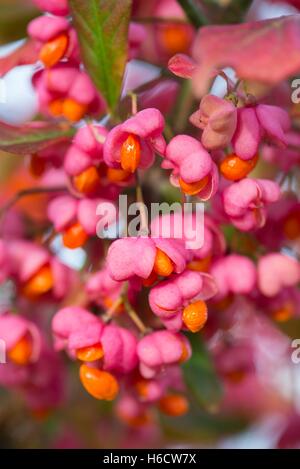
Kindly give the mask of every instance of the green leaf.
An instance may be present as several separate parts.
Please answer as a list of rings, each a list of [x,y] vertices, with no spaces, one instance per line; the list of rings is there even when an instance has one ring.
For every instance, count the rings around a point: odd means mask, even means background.
[[[222,396],[222,387],[215,370],[211,359],[204,342],[200,335],[189,335],[188,338],[192,347],[192,357],[182,367],[186,384],[195,400],[201,408],[204,408],[212,412],[216,410]]]
[[[189,443],[194,442],[212,442],[222,437],[239,433],[245,429],[249,423],[246,417],[242,415],[230,415],[222,414],[214,415],[199,409],[200,408],[192,408],[189,413],[181,417],[169,417],[162,415],[160,417],[161,426],[166,436],[173,441],[175,440]]]
[[[23,126],[15,127],[0,122],[0,150],[12,153],[25,155],[35,153],[52,144],[63,141],[71,137],[74,133],[74,129],[56,124],[51,124],[43,122],[32,122]]]
[[[197,28],[208,24],[208,21],[198,2],[194,0],[177,0],[177,1],[180,5],[184,11],[187,17],[193,25]]]
[[[113,112],[117,104],[120,95],[124,71],[127,59],[127,47],[128,29],[131,10],[131,0],[70,0],[69,2],[74,23],[79,39],[82,55],[82,59],[87,71],[97,88],[105,98],[110,111]]]

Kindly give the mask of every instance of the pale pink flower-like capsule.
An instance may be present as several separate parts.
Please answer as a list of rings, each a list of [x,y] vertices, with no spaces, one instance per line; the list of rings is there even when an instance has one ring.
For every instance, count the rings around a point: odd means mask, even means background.
[[[159,276],[166,277],[170,276],[173,272],[179,273],[183,271],[189,256],[181,240],[173,239],[142,237],[129,237],[114,241],[109,248],[107,258],[107,266],[110,274],[114,280],[121,281],[127,280],[136,276],[147,281],[151,277],[157,278]]]
[[[39,359],[41,348],[41,336],[38,327],[32,322],[20,316],[8,312],[0,315],[0,338],[5,344],[5,350],[9,362],[19,366],[23,366],[31,364],[35,362]]]
[[[190,257],[187,267],[193,270],[206,271],[210,264],[211,258],[220,256],[225,250],[225,241],[223,233],[214,219],[206,213],[199,217],[194,213],[186,213],[176,212],[178,213],[167,214],[157,217],[151,222],[151,237],[171,237],[184,240],[186,249],[189,251]]]
[[[104,160],[108,166],[117,169],[122,169],[130,173],[134,173],[138,167],[144,169],[148,168],[153,164],[155,153],[164,154],[166,145],[164,138],[162,134],[164,126],[164,119],[160,111],[154,108],[149,108],[141,111],[121,124],[113,128],[109,133],[105,142],[103,154]]]
[[[134,335],[126,329],[112,325],[105,325],[102,320],[83,308],[77,307],[66,307],[56,313],[52,322],[52,329],[54,336],[56,350],[66,349],[73,358],[77,357],[81,361],[89,363],[96,364],[101,360],[100,367],[107,371],[113,371],[117,373],[126,373],[132,370],[137,364],[137,358],[136,351],[137,341]]]
[[[64,170],[71,176],[77,176],[89,168],[98,166],[103,160],[103,145],[109,131],[104,127],[100,125],[89,125],[82,127],[78,130],[66,155],[64,162]]]
[[[280,198],[280,189],[277,183],[266,179],[252,179],[246,178],[238,182],[232,184],[223,190],[223,204],[225,213],[234,226],[243,231],[247,231],[259,228],[265,225],[266,217],[266,208],[268,204],[275,202]]]
[[[10,261],[12,278],[16,279],[22,294],[29,299],[53,299],[58,300],[63,298],[69,291],[76,279],[76,275],[74,271],[62,263],[44,248],[28,241],[16,240],[8,243],[8,253]]]
[[[206,149],[211,150],[223,149],[229,145],[236,129],[237,121],[237,109],[231,101],[212,95],[207,95],[202,98],[199,109],[190,116],[190,122],[195,126],[203,130],[201,137],[202,144]]]
[[[109,273],[108,269],[105,265],[105,267],[99,271],[92,274],[88,279],[85,286],[85,289],[90,300],[95,302],[100,305],[104,308],[110,308],[113,304],[120,297],[124,283],[119,281],[114,280]],[[137,294],[138,290],[140,290],[140,282],[129,281],[128,296],[130,302],[134,304]],[[116,314],[123,312],[123,306],[121,301],[119,306],[116,310]]]
[[[76,62],[80,61],[79,45],[78,44],[76,32],[67,19],[60,17],[44,15],[31,21],[28,26],[28,35],[35,40],[37,48],[39,52],[39,58],[46,68],[51,68],[63,59],[69,59]]]
[[[260,104],[253,107],[238,108],[238,112],[237,127],[234,135],[232,141],[233,148],[236,155],[245,160],[251,159],[257,154],[258,148],[262,138],[266,137],[279,146],[284,147],[287,143],[286,133],[290,128],[290,120],[286,111],[278,107],[264,104]]]
[[[187,135],[176,135],[169,143],[166,149],[165,157],[162,163],[163,169],[172,169],[172,173],[170,179],[172,184],[180,188],[186,195],[197,195],[203,200],[208,200],[217,192],[219,177],[217,167],[209,154],[203,147],[199,141]]]
[[[292,167],[299,164],[300,155],[298,149],[300,146],[300,136],[299,132],[293,131],[287,131],[285,136],[287,147],[288,148],[284,149],[270,145],[265,144],[262,148],[262,156],[264,160],[272,164],[276,165],[282,170],[286,172],[292,169]]]
[[[41,113],[54,117],[63,117],[72,122],[76,122],[80,120],[87,114],[94,116],[99,115],[105,108],[104,102],[101,96],[97,92],[88,75],[77,67],[71,64],[65,63],[59,63],[50,69],[46,69],[36,72],[33,77],[33,83],[38,95]]]
[[[55,15],[65,16],[69,13],[68,0],[33,0],[33,1],[40,10],[46,11]]]
[[[268,297],[272,297],[278,294],[283,288],[294,286],[300,281],[300,265],[298,261],[293,258],[278,252],[263,255],[259,260],[257,269],[258,273],[258,287],[263,294]]]
[[[164,367],[175,365],[187,361],[191,355],[191,347],[186,337],[182,334],[164,330],[151,333],[140,340],[137,347],[137,352],[140,363],[140,371],[143,377],[147,378],[147,379],[155,377],[161,370]]]
[[[208,274],[187,270],[181,274],[170,279],[162,282],[152,288],[149,295],[149,303],[152,310],[156,315],[160,317],[165,326],[170,330],[177,331],[185,327],[195,333],[203,327],[207,319],[207,308],[204,302],[216,294],[217,289],[212,276]]]
[[[69,195],[65,195],[54,198],[48,205],[48,218],[53,224],[57,232],[63,234],[63,242],[66,247],[73,249],[83,246],[90,236],[95,236],[97,231],[97,224],[101,221],[101,217],[96,214],[101,205],[105,206],[106,219],[107,225],[114,223],[116,219],[116,208],[106,200],[97,198],[93,199],[86,198],[80,199],[76,199]]]
[[[230,254],[215,261],[212,266],[210,272],[216,282],[218,290],[217,294],[214,299],[216,300],[220,300],[232,294],[238,295],[239,294],[246,295],[252,292],[256,285],[257,274],[255,266],[252,260],[244,256],[234,254]]]

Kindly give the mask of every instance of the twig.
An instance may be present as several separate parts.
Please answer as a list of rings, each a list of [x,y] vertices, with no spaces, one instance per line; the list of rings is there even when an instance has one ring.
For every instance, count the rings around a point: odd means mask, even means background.
[[[119,296],[113,303],[109,309],[107,311],[102,317],[103,321],[106,323],[110,322],[113,318],[114,314],[118,308],[123,302],[123,297],[121,296]]]
[[[0,217],[1,217],[10,209],[22,198],[27,196],[43,194],[43,193],[47,193],[64,192],[68,189],[64,186],[58,186],[56,187],[40,187],[24,189],[19,191],[0,208]]]
[[[126,293],[123,298],[124,305],[128,315],[143,335],[147,333],[149,330],[145,325],[136,312],[132,307],[128,299],[127,293]]]
[[[137,114],[138,110],[137,103],[137,94],[131,91],[128,93],[128,97],[129,95],[131,99],[131,112],[133,116]]]

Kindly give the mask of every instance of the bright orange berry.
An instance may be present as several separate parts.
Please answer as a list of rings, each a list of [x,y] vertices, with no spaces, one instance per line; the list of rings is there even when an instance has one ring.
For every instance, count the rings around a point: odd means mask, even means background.
[[[47,68],[53,67],[55,65],[63,58],[67,50],[68,46],[68,37],[66,34],[62,34],[57,37],[49,41],[42,47],[40,51],[39,58]]]
[[[134,173],[138,167],[140,162],[141,156],[141,147],[139,137],[130,133],[129,135],[122,145],[121,152],[121,156],[120,163],[123,170],[129,173]]]
[[[73,178],[73,182],[74,186],[78,191],[82,193],[87,194],[94,192],[100,185],[101,184],[101,180],[98,172],[96,166],[92,166],[87,169],[78,175]]]
[[[183,363],[189,359],[190,354],[185,342],[183,340],[182,343],[182,354],[180,358],[179,363]]]
[[[179,394],[170,394],[160,399],[159,403],[159,407],[160,411],[169,416],[178,417],[184,415],[188,412],[189,408],[189,404],[187,399],[183,396]]]
[[[122,169],[108,168],[107,171],[107,179],[111,182],[118,183],[126,181],[129,177],[130,177],[131,173]]]
[[[246,372],[243,370],[234,370],[227,372],[225,375],[228,380],[232,383],[237,384],[242,382],[246,375]]]
[[[300,237],[300,212],[296,212],[289,214],[289,215],[285,220],[283,224],[283,230],[285,235],[287,239],[291,240],[295,240]]]
[[[148,396],[149,384],[147,380],[145,379],[141,379],[137,381],[135,385],[138,395],[142,398],[147,398]]]
[[[48,292],[52,289],[54,283],[52,271],[50,265],[45,265],[34,275],[26,282],[22,289],[23,294],[29,298],[34,298],[44,294]]]
[[[190,45],[191,40],[186,27],[183,25],[178,25],[174,24],[172,25],[165,25],[161,28],[160,37],[164,48],[168,54],[174,55],[181,52],[182,53],[187,51]]]
[[[104,357],[104,352],[101,343],[86,347],[81,348],[76,351],[76,355],[77,359],[78,359],[85,362],[92,362],[100,359]]]
[[[193,260],[187,264],[187,268],[190,270],[204,272],[208,272],[211,264],[211,257],[209,256],[206,257],[202,259]]]
[[[160,276],[167,277],[171,275],[174,270],[174,265],[170,258],[163,251],[158,248],[156,250],[156,255],[154,263],[153,270],[156,274]]]
[[[285,322],[292,318],[294,314],[294,307],[292,303],[287,303],[272,313],[272,316],[275,321],[280,322]]]
[[[63,108],[64,100],[60,98],[58,99],[56,99],[49,103],[48,107],[51,114],[55,117],[59,117],[63,115]]]
[[[92,396],[97,399],[110,401],[114,399],[117,395],[119,391],[119,387],[118,383],[116,379],[112,374],[105,371],[93,368],[83,363],[80,367],[80,379],[82,384],[87,392]]]
[[[29,364],[32,356],[33,350],[32,339],[28,336],[26,335],[20,339],[8,352],[8,356],[11,361],[18,365],[25,365]]]
[[[87,234],[83,228],[80,223],[75,223],[66,229],[63,235],[63,242],[64,246],[70,249],[75,249],[80,247],[84,245],[88,238]]]
[[[255,167],[257,163],[258,159],[258,154],[253,158],[249,160],[244,160],[240,158],[234,154],[229,155],[221,162],[220,167],[221,174],[227,179],[233,181],[237,181],[246,177]]]
[[[65,118],[71,122],[77,122],[81,120],[83,118],[87,111],[88,107],[86,104],[79,103],[79,102],[71,98],[66,98],[63,103],[62,109],[62,113]]]
[[[186,306],[183,311],[182,319],[187,328],[192,332],[197,332],[202,329],[207,320],[207,306],[205,302],[200,300]]]
[[[197,194],[207,185],[209,181],[209,177],[207,176],[205,177],[199,181],[194,183],[189,183],[185,182],[181,177],[179,180],[179,184],[182,191],[184,193],[191,196]]]

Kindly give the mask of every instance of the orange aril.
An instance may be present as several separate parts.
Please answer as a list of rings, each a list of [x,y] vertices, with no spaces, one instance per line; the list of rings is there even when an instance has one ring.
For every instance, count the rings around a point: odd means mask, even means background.
[[[101,184],[101,180],[97,169],[95,166],[91,166],[81,173],[73,178],[73,182],[74,186],[78,191],[82,193],[87,194],[94,192],[100,185]]]
[[[107,171],[107,178],[110,182],[117,183],[123,182],[127,180],[129,178],[131,173],[122,169],[108,168]]]
[[[105,371],[93,368],[83,363],[80,367],[80,379],[83,386],[88,393],[95,398],[101,400],[105,400],[110,401],[114,399],[117,395],[119,391],[119,387],[118,383],[116,379],[112,374]]]
[[[62,112],[63,116],[68,120],[71,122],[77,122],[81,120],[84,116],[88,110],[88,106],[85,104],[79,102],[71,98],[67,98],[63,101]]]
[[[167,53],[173,55],[177,53],[182,52],[182,53],[187,51],[190,45],[190,37],[187,31],[186,26],[173,24],[174,25],[166,25],[161,28],[160,36],[163,46]]]
[[[20,339],[8,352],[8,356],[10,360],[14,363],[18,365],[26,365],[31,362],[30,361],[32,356],[33,349],[32,340],[29,336],[26,335]]]
[[[212,257],[208,256],[202,259],[196,259],[188,263],[187,266],[188,269],[193,271],[208,272],[211,264],[211,258]]]
[[[62,116],[63,112],[63,108],[64,100],[65,99],[59,98],[50,102],[48,106],[50,112],[54,117],[58,117]]]
[[[37,297],[44,294],[48,292],[52,289],[54,282],[52,273],[50,265],[45,265],[35,274],[26,282],[22,289],[23,294],[28,297],[31,298]]]
[[[178,417],[184,415],[188,412],[189,408],[189,404],[187,399],[183,396],[179,394],[170,394],[160,399],[159,403],[159,407],[160,411],[169,416]]]
[[[77,348],[76,355],[77,359],[78,359],[85,362],[92,362],[100,359],[104,357],[104,352],[101,343],[85,347],[78,349]]]
[[[183,312],[182,319],[186,327],[192,332],[197,332],[202,329],[205,324],[207,320],[207,306],[205,302],[200,300],[190,304],[184,308]]]
[[[80,247],[84,245],[88,238],[88,236],[81,224],[77,222],[73,224],[68,228],[64,231],[63,238],[63,242],[64,246],[70,249],[75,249]]]
[[[167,277],[171,275],[174,270],[174,265],[170,258],[169,259],[168,255],[158,248],[156,250],[156,254],[154,263],[153,270],[156,274],[160,276]]]
[[[130,133],[129,135],[122,145],[121,150],[121,154],[120,163],[123,170],[129,173],[134,173],[138,167],[140,162],[141,156],[141,147],[139,139],[136,135]]]
[[[68,46],[68,37],[66,34],[62,34],[49,41],[43,45],[40,51],[39,58],[47,68],[53,67],[55,65],[63,58],[67,50]]]
[[[205,188],[209,181],[209,177],[207,176],[205,177],[199,181],[193,183],[189,183],[185,182],[182,178],[179,178],[179,184],[181,189],[186,195],[190,195],[190,196],[198,194],[201,190]]]
[[[287,239],[291,240],[295,240],[300,237],[300,212],[296,212],[289,214],[289,215],[285,220],[283,224],[283,232]]]
[[[249,160],[244,160],[240,158],[237,155],[233,154],[228,156],[220,163],[220,171],[223,176],[227,179],[233,181],[237,181],[246,177],[255,167],[257,163],[258,159],[258,154],[253,158]]]
[[[275,321],[280,322],[285,322],[292,318],[294,313],[294,308],[292,303],[287,303],[280,308],[274,311],[273,310],[272,316]]]

